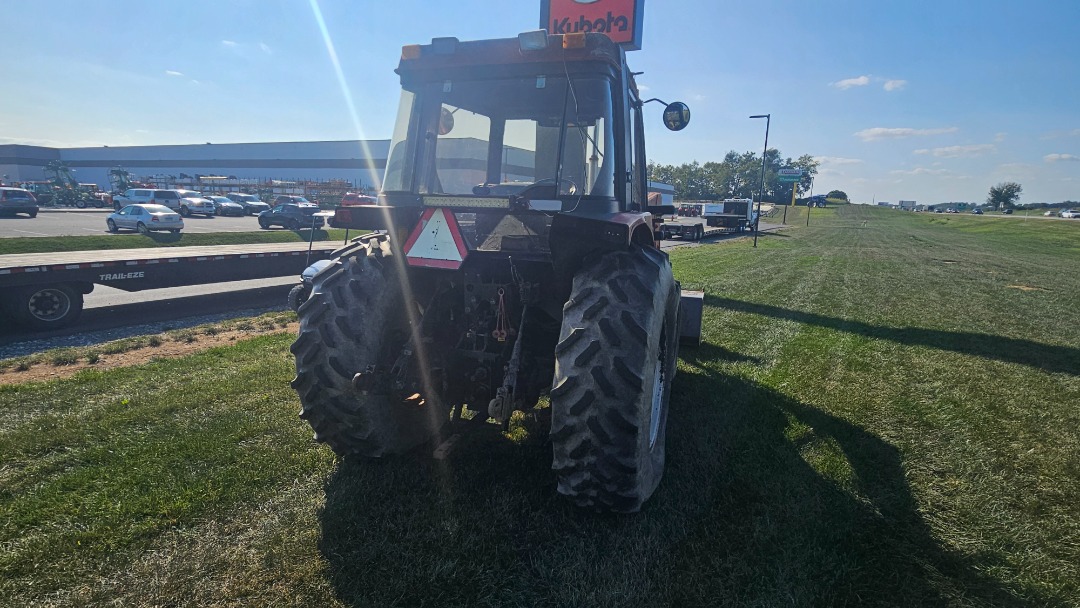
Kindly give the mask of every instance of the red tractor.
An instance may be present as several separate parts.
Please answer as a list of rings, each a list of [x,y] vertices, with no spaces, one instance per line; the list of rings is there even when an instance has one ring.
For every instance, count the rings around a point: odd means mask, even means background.
[[[544,395],[550,396],[551,438],[558,491],[587,509],[636,512],[656,489],[664,469],[665,429],[680,336],[680,290],[667,255],[657,247],[658,218],[675,208],[648,205],[642,100],[623,50],[602,33],[553,35],[541,30],[510,39],[463,42],[451,37],[404,48],[397,72],[404,90],[377,205],[338,208],[332,226],[377,231],[356,239],[314,278],[310,297],[299,309],[300,333],[293,345],[297,374],[293,383],[316,438],[343,456],[377,457],[404,452],[437,437],[442,427],[466,408],[505,423],[514,411],[533,409]],[[690,120],[685,104],[665,104],[664,123],[675,131]]]

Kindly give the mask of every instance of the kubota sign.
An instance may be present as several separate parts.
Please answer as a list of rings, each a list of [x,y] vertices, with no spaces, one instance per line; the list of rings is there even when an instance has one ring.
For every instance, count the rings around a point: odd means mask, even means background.
[[[591,33],[603,33],[628,50],[640,50],[641,46],[644,0],[541,0],[541,27],[551,34],[561,34],[582,32]]]

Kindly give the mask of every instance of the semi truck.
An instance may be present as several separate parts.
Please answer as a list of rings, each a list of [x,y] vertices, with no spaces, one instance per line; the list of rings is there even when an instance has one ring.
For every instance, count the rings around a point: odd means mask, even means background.
[[[328,258],[339,245],[325,242],[129,249],[70,252],[0,255],[0,311],[12,322],[38,330],[57,329],[73,323],[83,310],[83,298],[98,284],[131,292],[150,289],[297,275],[315,260]]]

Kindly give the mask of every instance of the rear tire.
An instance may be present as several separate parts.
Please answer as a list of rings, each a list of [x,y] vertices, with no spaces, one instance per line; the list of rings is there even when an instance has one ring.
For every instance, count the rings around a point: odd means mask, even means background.
[[[141,234],[145,234],[143,235],[149,234],[149,231],[147,227],[144,223],[140,222],[137,225],[137,231]]]
[[[61,284],[55,285],[34,286],[17,289],[8,302],[11,315],[20,323],[37,330],[45,330],[61,328],[75,321],[83,310],[83,294],[69,286]]]
[[[655,490],[663,474],[667,409],[677,360],[679,291],[667,256],[656,250],[637,247],[629,251],[609,252],[590,259],[574,279],[571,296],[564,307],[562,327],[556,353],[556,372],[551,393],[553,460],[559,491],[582,508],[636,513]]]
[[[118,228],[114,220],[108,218],[107,223],[107,228],[110,233],[114,233],[118,232]]]
[[[388,241],[384,238],[370,238],[360,247],[350,248],[328,268],[316,275],[309,299],[299,309],[300,331],[291,349],[295,357],[297,374],[291,385],[299,395],[302,406],[300,416],[313,427],[316,441],[325,443],[340,456],[378,457],[405,452],[435,436],[449,417],[449,409],[443,406],[438,395],[424,395],[425,403],[404,402],[393,395],[359,392],[352,385],[354,373],[371,369],[385,371],[384,350],[398,346],[389,342],[389,336],[409,325],[402,317],[404,308],[400,280]]]

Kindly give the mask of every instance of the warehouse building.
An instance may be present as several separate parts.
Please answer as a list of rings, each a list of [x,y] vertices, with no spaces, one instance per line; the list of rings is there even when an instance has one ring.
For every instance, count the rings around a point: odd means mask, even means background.
[[[42,169],[51,161],[59,160],[75,171],[75,178],[82,183],[94,183],[103,189],[109,189],[109,170],[120,166],[136,177],[214,175],[257,180],[346,180],[361,188],[378,188],[385,167],[390,140],[347,140],[340,141],[244,143],[220,144],[63,148],[22,145],[0,145],[0,171],[5,183],[43,180],[49,178]]]

